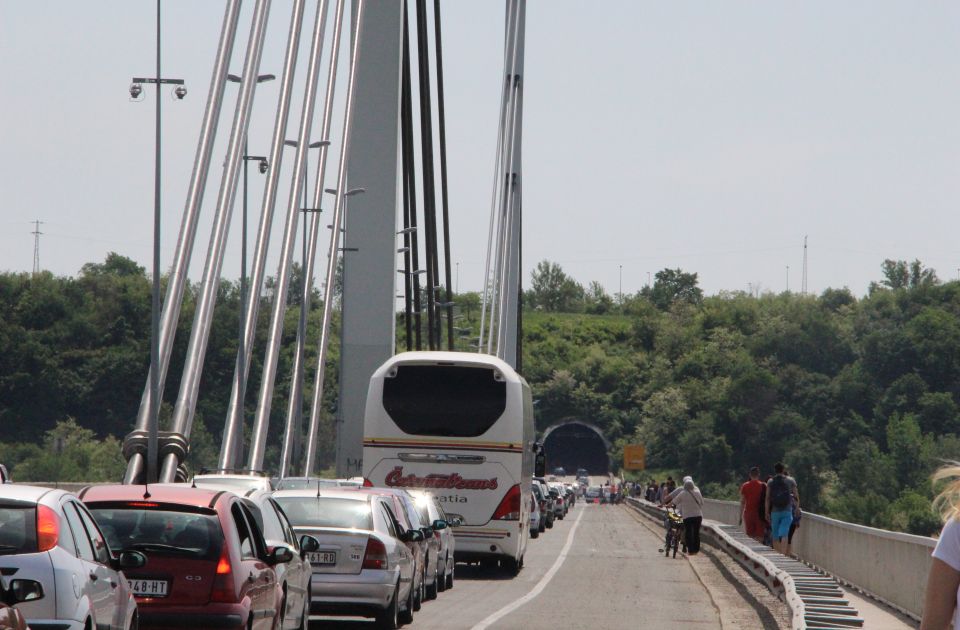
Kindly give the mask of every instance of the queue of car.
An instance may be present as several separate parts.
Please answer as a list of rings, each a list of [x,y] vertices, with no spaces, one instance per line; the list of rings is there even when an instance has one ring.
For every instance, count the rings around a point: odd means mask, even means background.
[[[430,492],[364,487],[355,480],[294,479],[277,485],[265,476],[242,474],[197,474],[192,484],[108,485],[87,487],[76,495],[65,491],[5,483],[0,488],[0,564],[4,575],[16,575],[17,579],[0,582],[0,628],[67,628],[76,630],[195,627],[257,630],[307,628],[311,615],[372,616],[381,628],[395,628],[410,621],[425,601],[454,586],[455,519],[449,519]]]
[[[273,480],[260,474],[196,474],[191,484],[105,485],[87,487],[75,495],[65,491],[7,483],[0,486],[0,570],[17,578],[0,580],[0,628],[47,628],[132,630],[192,627],[262,630],[308,628],[310,616],[361,616],[375,619],[378,628],[396,628],[411,621],[423,604],[454,585],[457,517],[449,517],[436,497],[428,491],[364,486],[362,479],[339,480],[308,478]],[[552,478],[532,479],[530,536],[535,539],[567,514],[581,489]]]

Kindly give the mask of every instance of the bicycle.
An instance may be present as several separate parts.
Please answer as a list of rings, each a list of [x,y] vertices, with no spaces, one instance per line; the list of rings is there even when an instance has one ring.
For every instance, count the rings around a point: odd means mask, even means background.
[[[672,549],[674,559],[677,554],[678,547],[682,546],[683,553],[686,553],[686,546],[684,538],[684,525],[682,517],[677,513],[675,509],[671,508],[666,512],[666,531],[664,545],[659,551],[665,553],[665,557],[669,558]]]

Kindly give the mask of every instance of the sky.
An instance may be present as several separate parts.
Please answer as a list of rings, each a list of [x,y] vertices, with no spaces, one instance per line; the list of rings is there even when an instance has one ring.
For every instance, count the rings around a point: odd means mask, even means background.
[[[960,189],[960,3],[873,0],[772,2],[528,0],[523,144],[524,278],[540,259],[557,262],[581,284],[597,280],[611,293],[634,293],[663,267],[697,272],[704,292],[800,290],[804,237],[808,237],[808,290],[845,286],[862,296],[885,258],[923,261],[946,280],[960,277],[960,218],[954,208]],[[41,220],[40,266],[68,276],[116,251],[150,268],[152,235],[154,91],[147,86],[143,103],[129,101],[130,78],[152,73],[155,61],[155,3],[145,0],[52,1],[0,0],[0,141],[0,271],[30,271],[33,263],[35,218]],[[503,3],[484,0],[442,2],[452,250],[462,292],[481,288],[499,105],[504,21]],[[184,204],[223,13],[223,0],[163,0],[163,75],[185,79],[189,93],[182,102],[163,91],[163,267],[169,266]],[[190,276],[200,276],[236,92],[229,85]],[[274,0],[261,70],[280,75],[291,1]],[[267,151],[276,104],[276,81],[259,88],[249,135],[251,153]],[[240,73],[253,2],[246,2],[230,71]],[[223,274],[239,277],[239,221],[234,221]],[[259,213],[262,175],[250,173],[250,222]],[[290,176],[284,175],[277,208],[287,200]],[[267,273],[275,274],[277,244],[273,245]],[[295,98],[290,137],[301,109]]]

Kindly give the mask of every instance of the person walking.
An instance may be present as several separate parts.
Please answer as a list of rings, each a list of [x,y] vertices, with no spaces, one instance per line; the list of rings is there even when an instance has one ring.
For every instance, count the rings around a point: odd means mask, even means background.
[[[766,483],[760,480],[760,467],[754,466],[749,471],[749,479],[740,486],[740,518],[738,524],[742,525],[746,534],[758,542],[762,542],[764,534],[765,523],[761,515],[763,511],[762,501]]]
[[[789,555],[788,544],[789,532],[793,517],[793,512],[795,505],[798,509],[800,505],[800,499],[795,480],[785,474],[785,467],[781,462],[777,462],[774,467],[775,475],[767,484],[765,511],[766,517],[771,526],[772,548],[784,555]]]
[[[683,478],[683,479],[683,485],[668,496],[665,502],[665,506],[675,505],[683,518],[686,550],[689,555],[694,555],[700,552],[700,529],[703,517],[703,496],[690,475]]]
[[[958,607],[958,589],[960,589],[960,464],[954,463],[938,470],[933,476],[933,482],[949,479],[949,482],[934,500],[933,505],[939,511],[944,524],[932,556],[932,562],[929,570],[921,625],[920,630],[946,630],[950,627],[960,628],[960,607]]]

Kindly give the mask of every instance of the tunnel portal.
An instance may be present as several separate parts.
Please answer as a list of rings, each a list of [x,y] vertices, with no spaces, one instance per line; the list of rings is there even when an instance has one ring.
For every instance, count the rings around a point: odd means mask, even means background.
[[[581,421],[572,420],[555,424],[545,431],[543,440],[548,474],[558,467],[563,467],[567,474],[574,474],[578,468],[584,468],[592,475],[606,475],[610,470],[608,443],[600,431],[592,425]]]

